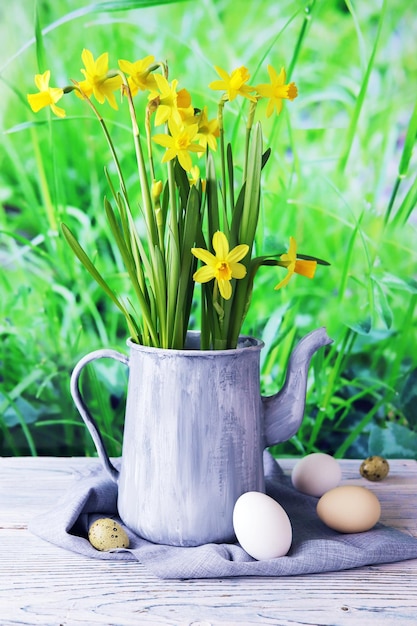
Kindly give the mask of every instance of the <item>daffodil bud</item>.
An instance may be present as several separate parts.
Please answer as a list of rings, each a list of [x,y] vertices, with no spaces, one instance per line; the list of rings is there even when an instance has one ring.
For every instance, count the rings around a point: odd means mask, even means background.
[[[161,180],[157,180],[159,181],[153,181],[151,190],[152,196],[153,199],[155,203],[158,203],[163,190],[163,184]]]

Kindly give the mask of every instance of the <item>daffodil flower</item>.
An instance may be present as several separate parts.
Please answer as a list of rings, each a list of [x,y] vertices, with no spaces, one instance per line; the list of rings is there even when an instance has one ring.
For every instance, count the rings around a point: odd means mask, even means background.
[[[166,162],[177,157],[182,168],[187,172],[191,170],[192,166],[192,162],[190,152],[199,152],[205,149],[193,142],[199,129],[197,124],[182,126],[177,125],[172,119],[167,123],[171,134],[158,134],[153,137],[154,142],[167,148],[167,149],[161,162]]]
[[[191,96],[187,89],[183,88],[177,92],[177,108],[182,122],[186,122],[194,117],[194,108],[191,102]]]
[[[128,83],[132,96],[135,96],[139,91],[152,90],[156,90],[156,85],[155,76],[148,70],[155,63],[155,59],[153,55],[148,55],[142,59],[132,62],[122,59],[118,61],[119,67],[128,77]]]
[[[269,64],[267,69],[271,82],[270,84],[260,84],[256,86],[257,93],[262,97],[269,98],[266,111],[267,118],[270,117],[275,108],[277,115],[282,111],[282,100],[285,99],[294,100],[298,94],[297,88],[294,82],[285,85],[286,77],[286,73],[283,67],[278,75],[275,69]]]
[[[31,94],[27,94],[27,98],[32,111],[37,112],[43,108],[49,106],[55,115],[62,118],[66,115],[65,110],[55,105],[63,96],[63,89],[55,87],[49,87],[50,75],[50,69],[41,74],[35,75],[35,83],[40,93]]]
[[[290,246],[288,252],[281,255],[280,260],[276,263],[279,265],[287,268],[287,273],[283,280],[275,286],[275,291],[287,285],[294,273],[302,275],[309,278],[313,278],[314,277],[318,261],[310,260],[297,259],[296,252],[296,242],[294,238],[290,236]]]
[[[226,300],[230,299],[232,293],[231,278],[241,279],[244,278],[247,272],[246,267],[239,262],[249,252],[249,246],[245,244],[241,244],[229,251],[229,244],[225,235],[221,231],[217,231],[213,236],[212,242],[215,255],[207,250],[200,248],[192,248],[192,254],[197,258],[203,261],[206,265],[198,269],[193,276],[194,281],[202,283],[215,279],[222,297]]]
[[[218,73],[222,80],[217,80],[209,83],[209,89],[226,91],[229,102],[233,100],[239,95],[256,102],[256,97],[251,93],[256,89],[246,84],[250,77],[249,71],[246,67],[242,66],[233,70],[230,75],[224,70],[218,66],[214,66],[217,73]]]
[[[181,116],[178,110],[178,95],[177,90],[178,80],[174,79],[170,84],[166,78],[160,74],[155,74],[155,78],[157,90],[152,90],[148,97],[149,101],[153,101],[156,100],[158,104],[155,117],[155,126],[158,126],[173,119],[175,123],[179,125],[181,122]]]
[[[93,94],[99,103],[102,104],[107,100],[112,108],[118,110],[114,92],[121,88],[122,80],[120,76],[108,77],[109,70],[108,53],[103,53],[95,60],[90,50],[84,49],[81,56],[86,69],[80,69],[86,79],[77,83],[78,88],[85,96],[89,97]]]
[[[209,146],[211,150],[216,151],[217,147],[217,143],[216,138],[220,135],[218,119],[208,120],[207,107],[206,105],[197,117],[198,127],[198,131],[196,138],[199,144],[205,149]]]
[[[189,171],[189,181],[190,185],[196,185],[198,180],[200,179],[200,170],[198,166],[194,165]]]

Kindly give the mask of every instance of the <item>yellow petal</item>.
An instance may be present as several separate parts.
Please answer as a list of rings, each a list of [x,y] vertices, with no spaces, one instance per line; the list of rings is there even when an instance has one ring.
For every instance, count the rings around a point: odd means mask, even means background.
[[[317,263],[318,262],[310,260],[296,259],[295,265],[294,272],[309,278],[313,278],[315,274]]]
[[[282,280],[273,288],[276,290],[278,290],[283,287],[287,285],[291,278],[293,274],[293,272],[288,271],[286,275],[283,280]]]
[[[43,74],[39,74],[35,75],[35,83],[39,90],[40,91],[45,91],[47,90],[49,86],[50,74],[50,70],[46,70]]]
[[[281,258],[284,260],[288,260],[292,262],[296,260],[296,241],[294,237],[290,236],[290,246],[287,255],[285,255],[285,259],[283,258],[283,254]]]
[[[192,248],[191,251],[193,255],[197,258],[201,260],[208,265],[210,265],[214,268],[216,266],[217,262],[216,257],[211,253],[207,250],[202,248]]]
[[[244,278],[246,276],[247,270],[246,268],[243,264],[239,263],[234,263],[230,265],[233,278],[240,279]]]
[[[229,74],[224,70],[218,66],[215,65],[214,68],[221,78],[223,78],[223,80],[229,80],[230,78]]]
[[[221,295],[225,300],[229,300],[232,294],[232,289],[231,284],[229,280],[223,280],[221,279],[216,282],[218,282],[219,290]]]
[[[51,104],[51,109],[56,116],[62,118],[66,116],[66,113],[64,109],[55,105],[56,104]]]
[[[210,266],[206,265],[206,266],[200,268],[194,273],[193,277],[194,281],[201,283],[204,283],[209,281],[213,279],[214,277],[214,269]]]
[[[87,49],[83,49],[83,51],[81,55],[82,60],[87,71],[88,72],[94,72],[94,58],[91,52]]]
[[[173,143],[173,139],[171,136],[163,134],[158,134],[153,137],[153,141],[158,144],[165,147],[172,147]]]
[[[166,105],[159,105],[156,111],[155,118],[155,126],[158,126],[166,122],[169,118],[171,114],[171,107],[170,107]]]
[[[177,156],[177,152],[172,148],[167,148],[167,149],[162,159],[162,163],[165,163],[171,160]]]
[[[220,230],[214,233],[212,242],[214,250],[218,259],[225,260],[229,253],[229,245],[226,236]]]
[[[108,70],[108,54],[109,53],[105,52],[98,57],[95,63],[95,67],[96,73],[101,76],[102,76],[106,74]]]
[[[32,94],[28,94],[27,97],[30,106],[33,111],[37,112],[43,108],[51,104],[51,100],[47,92],[42,92],[40,93]]]
[[[246,244],[241,244],[232,249],[227,256],[227,261],[230,263],[234,263],[239,261],[245,257],[249,250],[249,246]]]
[[[225,81],[217,80],[216,80],[209,83],[209,88],[213,90],[226,90],[227,88]]]
[[[178,153],[178,160],[182,168],[187,172],[191,170],[192,166],[192,161],[189,153],[185,150],[180,150]]]

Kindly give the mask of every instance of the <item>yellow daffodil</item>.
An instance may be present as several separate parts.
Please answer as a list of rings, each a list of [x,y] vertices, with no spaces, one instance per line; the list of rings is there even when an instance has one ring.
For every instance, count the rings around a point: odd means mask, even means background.
[[[216,151],[217,147],[217,143],[216,139],[220,134],[218,118],[208,121],[207,106],[205,106],[197,117],[198,131],[196,138],[199,144],[205,149],[209,146],[211,150]]]
[[[190,185],[195,185],[199,179],[200,177],[200,171],[199,167],[195,165],[190,169],[189,174],[189,179]]]
[[[156,90],[156,85],[155,76],[148,70],[155,63],[155,59],[153,55],[148,55],[142,59],[132,62],[125,60],[118,60],[119,67],[128,77],[128,84],[133,97],[140,91],[151,90]]]
[[[76,84],[85,96],[89,97],[93,94],[99,103],[103,104],[107,98],[110,105],[113,109],[118,109],[114,92],[121,88],[122,80],[120,76],[108,77],[109,68],[108,67],[108,53],[103,53],[95,60],[90,50],[84,49],[81,56],[86,69],[80,69],[86,79]]]
[[[192,169],[188,172],[189,176],[189,181],[190,185],[196,185],[199,179],[200,180],[201,180],[201,187],[203,192],[205,191],[206,187],[206,180],[201,178],[200,171],[199,167],[196,165],[191,168]]]
[[[35,75],[35,83],[40,93],[31,94],[27,94],[27,98],[32,111],[37,112],[43,108],[49,106],[55,115],[62,118],[66,115],[65,110],[55,105],[63,96],[63,89],[55,87],[49,87],[50,75],[50,69],[41,74]]]
[[[181,116],[178,110],[178,95],[177,90],[178,80],[174,79],[170,84],[166,78],[159,74],[155,74],[155,78],[157,90],[151,91],[148,98],[150,102],[156,100],[158,104],[155,117],[155,126],[158,126],[172,119],[177,125],[181,124]]]
[[[209,88],[226,92],[229,101],[233,100],[239,95],[249,99],[249,100],[256,101],[256,97],[251,92],[255,91],[255,88],[246,84],[250,77],[249,71],[246,67],[242,66],[232,71],[230,75],[224,70],[218,66],[214,66],[217,73],[218,73],[222,80],[217,80],[210,83]]]
[[[297,88],[294,82],[285,85],[286,77],[286,73],[283,67],[278,75],[275,69],[269,64],[267,69],[271,82],[270,84],[260,84],[256,86],[257,93],[262,97],[269,98],[266,111],[267,118],[270,117],[275,108],[277,115],[282,111],[282,100],[285,99],[294,100],[298,94]]]
[[[296,242],[294,238],[290,236],[290,245],[288,253],[285,253],[280,256],[280,260],[276,264],[287,268],[287,273],[283,280],[275,286],[275,290],[277,290],[288,284],[293,274],[296,273],[304,276],[310,278],[314,277],[317,265],[317,262],[313,260],[309,260],[297,259],[296,254]]]
[[[185,88],[179,90],[177,94],[177,108],[182,122],[186,123],[194,117],[194,107],[192,106],[190,93]]]
[[[184,170],[190,171],[192,167],[192,162],[190,152],[199,152],[205,150],[194,142],[198,129],[198,124],[182,126],[177,125],[175,121],[172,119],[167,123],[171,134],[159,134],[154,136],[153,139],[156,143],[167,148],[166,152],[161,162],[166,162],[176,157]]]
[[[231,278],[241,279],[244,278],[247,272],[246,268],[243,264],[239,263],[249,251],[249,246],[245,244],[241,244],[229,251],[229,244],[225,235],[220,230],[214,234],[212,242],[215,255],[207,250],[200,248],[192,248],[192,252],[194,256],[203,261],[206,265],[198,269],[193,276],[194,281],[202,283],[215,279],[222,297],[227,300],[231,297],[232,293]]]

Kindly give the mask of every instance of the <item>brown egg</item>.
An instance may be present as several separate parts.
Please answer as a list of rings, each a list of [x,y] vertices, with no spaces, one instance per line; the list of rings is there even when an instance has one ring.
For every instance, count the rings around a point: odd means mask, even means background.
[[[107,551],[119,548],[127,548],[129,545],[129,539],[126,533],[120,524],[109,518],[102,518],[95,521],[90,527],[88,534],[88,538],[92,546],[98,550],[103,551]]]
[[[366,531],[370,529],[378,522],[381,512],[381,507],[377,496],[368,489],[364,487],[351,485],[342,485],[330,490],[323,495],[318,502],[316,510],[317,514],[321,521],[331,528],[342,533],[357,533]]]
[[[369,457],[362,462],[360,468],[360,472],[361,476],[370,481],[376,482],[384,479],[388,475],[389,471],[389,464],[386,459],[382,457],[374,455]]]

